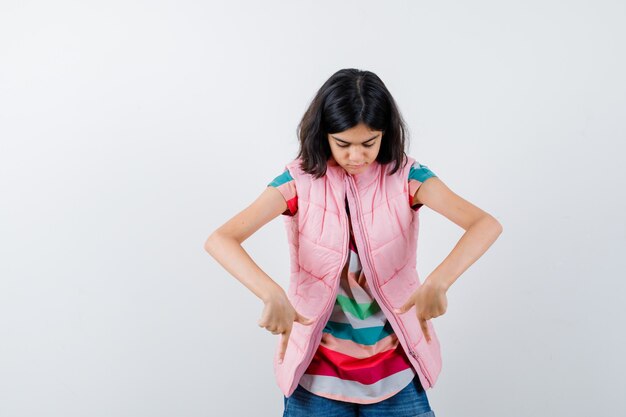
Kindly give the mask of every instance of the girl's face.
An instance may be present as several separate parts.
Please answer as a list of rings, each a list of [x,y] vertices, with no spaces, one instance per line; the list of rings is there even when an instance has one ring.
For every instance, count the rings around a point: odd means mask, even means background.
[[[349,174],[356,174],[364,172],[376,158],[379,152],[382,138],[382,131],[370,130],[364,123],[359,124],[345,131],[336,133],[328,134],[328,139],[332,155],[337,164],[344,168]]]

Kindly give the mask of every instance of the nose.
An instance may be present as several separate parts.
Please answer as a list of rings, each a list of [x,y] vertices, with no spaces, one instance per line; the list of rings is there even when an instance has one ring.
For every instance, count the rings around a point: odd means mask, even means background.
[[[349,163],[353,165],[357,165],[362,164],[366,160],[365,156],[365,152],[362,150],[356,149],[352,148],[354,149],[349,150],[348,157]]]

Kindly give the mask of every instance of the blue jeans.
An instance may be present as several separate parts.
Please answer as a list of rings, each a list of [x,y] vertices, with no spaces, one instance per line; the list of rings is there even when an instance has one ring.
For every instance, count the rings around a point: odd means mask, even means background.
[[[284,397],[284,410],[283,417],[378,417],[383,416],[406,417],[435,417],[435,413],[431,410],[426,393],[416,375],[412,382],[407,385],[404,389],[394,395],[380,402],[371,404],[360,404],[335,400],[319,396],[308,391],[299,385],[290,397]]]

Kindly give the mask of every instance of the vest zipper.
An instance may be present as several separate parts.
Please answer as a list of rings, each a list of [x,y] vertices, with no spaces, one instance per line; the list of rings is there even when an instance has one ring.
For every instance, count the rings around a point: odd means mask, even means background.
[[[378,285],[379,281],[375,271],[372,265],[369,243],[365,235],[361,213],[360,201],[358,195],[355,191],[354,178],[347,174],[350,184],[350,190],[356,202],[357,214],[359,229],[362,233],[363,240],[366,250],[359,252],[359,256],[363,252],[363,258],[367,260],[368,267],[371,273],[375,285],[371,285],[377,294],[380,300],[390,313],[392,320],[392,325],[395,320],[401,334],[404,339],[410,355],[416,359],[421,369],[429,384],[432,386],[432,382],[431,377],[423,361],[412,348],[408,334],[401,320],[396,320],[393,311],[390,307],[380,291]]]
[[[316,342],[310,345],[309,349],[306,353],[305,360],[299,365],[294,374],[294,381],[298,381],[297,384],[304,373],[310,364],[323,336],[323,330],[331,315],[333,310],[333,305],[335,304],[337,295],[339,290],[341,275],[343,271],[349,250],[349,228],[346,221],[344,229],[346,238],[345,238],[344,250],[336,283],[333,293],[326,305],[323,311],[326,312],[324,319],[319,321],[314,329],[313,334],[316,335]]]

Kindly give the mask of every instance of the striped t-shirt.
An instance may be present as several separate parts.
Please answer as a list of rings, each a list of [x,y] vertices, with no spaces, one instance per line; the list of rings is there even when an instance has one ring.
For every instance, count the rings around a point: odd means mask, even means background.
[[[309,366],[300,380],[299,385],[311,392],[320,396],[337,400],[363,404],[375,403],[387,399],[400,391],[413,381],[415,373],[397,337],[373,296],[363,273],[349,218],[350,228],[349,255],[340,280],[339,290],[332,313],[324,329],[321,341]],[[267,186],[274,186],[281,192],[287,203],[287,210],[282,214],[292,216],[297,213],[297,195],[294,181],[287,169]],[[407,198],[410,205],[417,189],[425,180],[435,175],[428,167],[415,161],[409,172],[408,181],[409,185]],[[417,204],[410,207],[416,212],[423,204]],[[346,209],[349,215],[349,209],[346,199]]]

